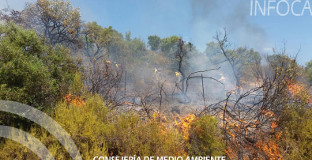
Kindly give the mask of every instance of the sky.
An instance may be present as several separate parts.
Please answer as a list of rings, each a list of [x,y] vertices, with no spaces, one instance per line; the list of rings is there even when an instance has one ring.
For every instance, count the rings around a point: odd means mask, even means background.
[[[279,51],[285,43],[287,54],[294,56],[300,51],[297,58],[299,63],[303,65],[312,59],[312,16],[307,8],[302,16],[295,16],[291,13],[285,16],[281,16],[275,9],[270,10],[270,14],[262,15],[259,8],[268,10],[268,1],[277,1],[270,6],[277,8],[277,2],[282,0],[259,0],[259,5],[257,15],[250,15],[251,8],[255,9],[250,4],[256,0],[155,0],[71,0],[72,5],[80,9],[82,19],[86,22],[95,21],[103,27],[111,26],[118,31],[122,33],[131,32],[132,37],[136,37],[140,38],[146,42],[149,35],[157,35],[163,38],[173,35],[181,36],[184,40],[194,43],[198,50],[204,51],[208,42],[214,41],[214,36],[219,32],[226,28],[232,47],[242,46],[255,49],[263,54],[272,54],[272,47]],[[36,0],[7,0],[9,7],[18,10],[22,10],[26,2],[33,2]],[[301,0],[302,2],[295,4],[292,9],[296,13],[301,13],[305,5],[312,0]],[[287,10],[287,3],[280,3],[278,11],[284,14]],[[6,0],[0,0],[0,8],[7,8]],[[294,0],[287,0],[290,6]]]

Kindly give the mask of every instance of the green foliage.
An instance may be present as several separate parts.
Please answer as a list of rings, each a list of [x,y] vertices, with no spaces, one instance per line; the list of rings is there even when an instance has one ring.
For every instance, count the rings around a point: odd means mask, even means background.
[[[54,114],[53,118],[69,133],[77,146],[83,157],[83,159],[92,159],[96,155],[108,155],[106,145],[108,136],[111,131],[111,125],[108,120],[108,115],[110,112],[106,103],[98,96],[88,96],[86,103],[82,107],[78,107],[72,104],[68,104],[65,102],[61,102],[56,105]],[[53,156],[57,159],[71,159],[69,155],[59,142],[51,135],[49,135],[47,131],[37,126],[33,126],[29,133],[39,139],[49,150]],[[38,159],[28,150],[20,145],[11,141],[7,140],[4,145],[1,145],[0,152],[0,160],[4,157],[7,159],[13,159],[17,156],[18,157],[33,157],[30,159]]]
[[[0,39],[0,82],[1,88],[0,95],[0,99],[16,101],[37,107],[49,106],[57,99],[59,98],[67,92],[69,86],[69,82],[71,82],[74,74],[77,70],[77,68],[72,59],[69,55],[69,51],[63,47],[59,46],[52,47],[44,45],[44,40],[38,37],[35,32],[29,30],[25,30],[11,23],[0,26],[0,34],[2,35]]]
[[[240,47],[234,50],[227,50],[227,56],[234,66],[236,70],[237,76],[241,77],[242,75],[243,77],[246,72],[251,68],[249,67],[255,65],[260,64],[261,58],[258,52],[256,52],[252,49],[249,49]],[[250,69],[249,71],[250,72]]]
[[[208,155],[215,156],[220,155],[224,155],[225,145],[223,141],[221,136],[221,132],[218,126],[218,123],[216,119],[210,116],[203,116],[194,122],[191,126],[189,138],[188,153],[190,155],[197,156]]]
[[[37,3],[27,5],[26,9],[23,13],[23,18],[26,18],[25,22],[27,23],[26,26],[29,26],[34,29],[38,32],[44,34],[49,44],[67,44],[65,45],[73,44],[77,44],[80,37],[78,37],[81,25],[80,14],[78,9],[73,8],[69,1],[65,0],[37,0]]]
[[[138,115],[134,113],[129,112],[115,117],[115,122],[109,139],[111,139],[108,145],[110,149],[110,151],[118,155],[136,155],[140,156],[153,155],[181,155],[183,150],[182,140],[182,136],[175,130],[170,128],[166,128],[159,123],[154,121],[150,122],[146,122],[142,121]]]
[[[159,36],[155,35],[151,36],[149,36],[148,39],[148,44],[150,47],[152,51],[156,51],[159,50],[161,42],[161,40]]]
[[[172,155],[181,156],[184,151],[183,139],[181,134],[176,129],[168,127],[164,124],[158,122],[154,120],[146,121],[141,119],[138,114],[131,112],[119,113],[110,109],[110,106],[104,102],[100,96],[96,95],[92,96],[86,96],[85,104],[81,106],[64,102],[61,102],[56,105],[55,110],[52,117],[70,134],[84,159],[91,159],[96,155],[117,155],[121,156],[132,155],[142,156],[151,155]],[[44,144],[57,159],[70,159],[69,155],[66,152],[53,136],[48,134],[45,130],[33,125],[30,131],[30,133],[39,139]],[[0,158],[10,158],[12,159],[16,157],[30,157],[33,159],[38,159],[25,148],[16,143],[8,140],[0,147]]]
[[[109,43],[110,37],[111,36],[109,30],[109,29],[102,28],[101,26],[96,23],[98,22],[87,22],[89,23],[85,24],[83,32],[85,34],[86,42],[95,43],[96,46],[99,47],[105,47]]]
[[[0,68],[0,81],[2,90],[0,91],[1,99],[11,100],[33,105],[41,105],[43,100],[51,94],[52,89],[53,85],[49,75],[48,67],[44,66],[43,62],[39,57],[44,51],[43,42],[39,40],[34,32],[22,30],[13,24],[9,24],[5,26],[4,25],[0,26],[0,32],[2,36],[0,43],[0,55],[1,59]]]
[[[207,45],[205,53],[209,58],[210,62],[215,65],[220,65],[224,64],[229,65],[224,67],[230,67],[232,68],[232,72],[229,77],[236,77],[235,79],[237,84],[235,85],[243,85],[245,81],[246,82],[252,81],[252,78],[255,78],[255,74],[254,70],[259,68],[256,67],[259,67],[261,63],[261,59],[260,54],[252,49],[248,49],[246,48],[240,47],[236,49],[226,49],[225,54],[223,53],[218,44],[219,43],[211,42],[207,44]],[[228,71],[224,71],[225,74]],[[233,73],[233,69],[234,71],[236,73]],[[225,62],[227,63],[222,63]]]
[[[131,41],[131,32],[129,31],[130,32],[126,32],[125,35],[125,40],[127,41]]]
[[[70,92],[75,95],[77,96],[81,96],[84,92],[85,86],[84,86],[82,77],[80,72],[77,72],[74,76],[73,82],[71,86],[70,87]]]
[[[0,145],[0,159],[25,159],[40,160],[39,157],[38,157],[29,149],[14,141],[10,140],[6,140],[5,143],[1,144]]]
[[[102,155],[107,153],[106,144],[106,140],[105,138],[110,131],[108,122],[108,118],[109,110],[106,103],[105,104],[99,96],[88,96],[84,106],[79,107],[74,105],[69,104],[69,106],[65,103],[60,103],[56,106],[55,113],[55,120],[60,123],[62,127],[70,133],[78,148],[81,152],[82,156],[86,159],[92,159],[96,155]],[[65,153],[57,153],[60,155],[65,155]]]
[[[46,52],[45,52],[44,56],[41,56],[43,60],[45,66],[49,67],[49,72],[51,77],[55,83],[54,84],[55,89],[56,91],[55,100],[57,100],[63,96],[68,93],[69,86],[70,86],[76,73],[82,71],[82,68],[78,68],[79,62],[75,62],[75,60],[70,56],[70,52],[69,49],[64,47],[60,45],[56,45],[54,46],[47,46]]]
[[[59,0],[37,0],[36,3],[27,5],[26,9],[10,18],[26,27],[35,29],[35,31],[26,30],[11,23],[7,24],[0,24],[0,99],[16,101],[41,109],[46,106],[52,109],[49,113],[71,136],[77,145],[84,159],[91,159],[96,155],[134,155],[139,156],[154,155],[179,156],[187,154],[197,156],[212,155],[210,156],[224,155],[225,145],[222,139],[218,121],[210,116],[204,116],[193,122],[188,132],[188,139],[170,122],[161,122],[154,119],[144,119],[136,112],[115,110],[98,95],[87,95],[83,81],[84,75],[80,72],[70,55],[70,50],[61,45],[83,43],[85,55],[89,58],[90,63],[101,58],[109,60],[112,67],[123,69],[127,70],[127,81],[128,89],[138,88],[143,90],[154,89],[161,80],[166,80],[169,87],[173,87],[174,72],[180,72],[183,81],[188,72],[213,68],[225,61],[229,61],[239,85],[244,81],[250,84],[254,72],[253,68],[261,66],[261,59],[260,54],[252,49],[242,48],[225,48],[226,53],[222,53],[219,44],[212,42],[207,44],[206,57],[196,52],[192,43],[184,44],[178,36],[167,37],[162,39],[156,35],[148,36],[148,44],[151,50],[146,50],[146,45],[140,38],[131,38],[131,33],[127,32],[124,36],[110,26],[105,28],[94,22],[87,22],[82,29],[79,10],[72,7],[69,1]],[[292,96],[287,85],[297,84],[298,66],[295,61],[284,54],[269,55],[267,60],[273,72],[273,82],[264,87],[272,97],[262,99],[263,105],[270,108],[278,117],[279,126],[275,129],[281,131],[282,135],[279,146],[284,159],[312,159],[312,112],[310,108],[311,102],[308,90],[301,90]],[[51,152],[58,159],[70,159],[68,154],[57,140],[43,129],[35,125],[30,127],[29,123],[25,120],[30,133],[38,138]],[[0,141],[0,159],[39,159],[27,149],[12,141]],[[24,121],[17,121],[13,115],[0,113],[0,124],[13,124],[24,128],[25,124],[16,124]],[[312,85],[312,61],[307,64],[305,69],[308,81]],[[54,103],[69,93],[72,101]],[[38,33],[44,35],[46,39],[38,37]],[[196,62],[191,65],[187,62]],[[121,82],[115,79],[116,84]],[[269,74],[267,81],[271,80]]]
[[[71,105],[69,107],[64,103],[59,104],[55,112],[56,117],[55,118],[71,135],[81,151],[82,151],[85,159],[89,159],[87,155],[91,156],[94,155],[112,154],[117,155],[135,155],[139,156],[154,155],[175,155],[182,151],[181,140],[181,135],[175,130],[162,127],[156,122],[145,122],[140,119],[139,115],[132,112],[122,113],[115,113],[109,109],[108,105],[103,102],[99,96],[88,96],[87,99],[86,104],[78,108],[78,107]]]
[[[305,69],[305,73],[307,77],[307,79],[310,85],[312,85],[312,61],[309,61],[306,65]]]
[[[272,70],[274,75],[275,76],[281,80],[286,81],[283,83],[292,83],[296,81],[297,81],[298,76],[301,74],[300,69],[296,61],[296,59],[293,59],[288,56],[284,54],[275,54],[268,56],[267,59]]]
[[[82,40],[84,43],[84,47],[86,56],[88,57],[91,62],[95,59],[96,60],[104,56],[108,57],[108,53],[106,52],[105,54],[105,51],[107,51],[109,46],[116,37],[116,31],[114,31],[111,27],[107,28],[104,28],[99,25],[95,22],[88,22],[88,23],[84,25],[84,28],[82,32]]]
[[[108,46],[107,45],[107,50],[110,58],[111,58],[116,61],[121,62],[123,61],[118,59],[123,59],[127,54],[128,56],[129,51],[127,47],[127,45],[123,38],[123,35],[117,31],[115,30],[110,26],[107,29],[106,27],[106,32],[108,32],[110,36],[110,42]]]
[[[174,51],[176,50],[178,43],[178,42],[180,38],[177,36],[170,36],[172,37],[168,37],[161,39],[161,51],[165,53],[165,54],[169,54]]]
[[[280,144],[282,151],[283,154],[284,152],[283,158],[288,159],[298,159],[300,156],[300,159],[312,159],[312,112],[310,109],[302,108],[290,108],[285,110],[281,117],[280,121],[280,125],[282,133],[282,139],[280,140]]]
[[[142,56],[144,56],[146,49],[145,43],[141,40],[137,38],[134,39],[129,42],[129,48],[131,51],[133,57],[138,58]]]
[[[267,60],[270,64],[272,68],[276,69],[281,68],[281,67],[287,69],[285,68],[297,67],[297,63],[294,67],[295,60],[291,58],[287,55],[283,54],[274,54],[269,56],[268,55]]]

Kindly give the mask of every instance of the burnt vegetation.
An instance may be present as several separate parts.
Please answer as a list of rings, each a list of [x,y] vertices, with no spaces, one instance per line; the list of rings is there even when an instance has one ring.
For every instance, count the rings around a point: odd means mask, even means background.
[[[147,44],[138,38],[132,38],[130,32],[123,35],[109,25],[105,28],[94,22],[81,22],[79,11],[71,6],[70,2],[59,0],[37,0],[37,2],[27,5],[23,11],[5,10],[0,11],[0,99],[21,102],[44,111],[59,122],[70,133],[85,159],[90,159],[94,155],[175,155],[179,156],[194,155],[224,155],[231,159],[291,159],[295,158],[311,159],[311,128],[306,125],[312,125],[310,89],[312,75],[310,62],[305,66],[298,65],[296,58],[288,56],[285,49],[277,50],[272,48],[272,54],[264,55],[246,47],[233,48],[228,39],[229,34],[226,30],[217,33],[214,42],[207,43],[207,49],[203,52],[198,51],[192,43],[184,41],[182,37],[173,36],[161,38],[156,35],[149,36]],[[30,122],[22,123],[23,119],[4,113],[0,113],[0,125],[13,125],[24,128],[39,137],[46,137],[44,145],[49,145],[48,149],[57,150],[57,159],[67,159],[68,156],[51,135]],[[24,148],[9,140],[1,140],[0,157],[39,159],[29,151],[23,152]]]

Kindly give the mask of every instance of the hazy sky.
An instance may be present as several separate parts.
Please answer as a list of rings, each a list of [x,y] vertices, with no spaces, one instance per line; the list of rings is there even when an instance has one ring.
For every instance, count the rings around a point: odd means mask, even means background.
[[[199,50],[204,51],[207,42],[212,41],[217,31],[227,28],[231,42],[233,47],[242,46],[253,48],[265,54],[272,54],[272,48],[281,48],[285,41],[288,54],[293,55],[301,48],[298,58],[299,63],[303,64],[312,59],[312,43],[312,16],[306,12],[302,17],[297,17],[290,14],[284,17],[280,16],[273,9],[270,16],[261,16],[259,11],[257,16],[250,16],[250,0],[153,0],[70,0],[75,7],[79,7],[84,21],[96,21],[104,27],[110,26],[122,33],[131,31],[133,37],[138,37],[146,41],[148,35],[157,35],[164,37],[174,35],[181,36],[184,40],[193,42]],[[25,2],[34,2],[34,0],[7,0],[10,7],[18,10],[23,9]],[[304,3],[298,3],[294,9],[296,13],[301,13]],[[5,8],[7,5],[5,0],[0,0],[0,8]],[[285,13],[285,5],[280,5],[280,11]],[[258,0],[262,2],[266,0]],[[292,2],[292,0],[287,1]]]

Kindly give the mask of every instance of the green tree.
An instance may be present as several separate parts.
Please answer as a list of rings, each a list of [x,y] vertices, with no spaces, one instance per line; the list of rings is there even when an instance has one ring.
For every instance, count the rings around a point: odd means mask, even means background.
[[[280,67],[284,68],[288,68],[293,67],[293,64],[296,63],[296,59],[293,59],[289,57],[289,56],[284,53],[276,53],[272,55],[270,55],[267,57],[267,61],[268,61],[272,68],[280,68]],[[295,65],[296,67],[298,66],[296,65]]]
[[[125,40],[127,41],[131,41],[131,32],[129,31],[130,32],[126,32],[125,35]]]
[[[166,54],[170,54],[170,52],[172,52],[176,50],[180,37],[176,36],[170,36],[172,37],[168,37],[161,39],[161,51],[165,53]]]
[[[111,41],[113,40],[114,32],[111,27],[107,28],[104,28],[99,25],[95,22],[88,22],[88,23],[84,25],[84,28],[82,32],[82,37],[84,44],[85,53],[88,58],[89,58],[90,62],[93,62],[93,60],[97,60],[105,56],[105,55],[108,56],[108,49],[107,49],[110,44]]]
[[[72,58],[70,58],[68,49],[61,46],[56,46],[54,47],[45,45],[44,39],[38,37],[34,31],[29,30],[25,30],[11,23],[4,25],[0,25],[0,35],[2,35],[0,39],[0,86],[1,84],[0,98],[6,100],[11,100],[20,102],[37,107],[49,106],[54,103],[55,100],[67,93],[69,86],[69,82],[71,82],[77,69],[78,69]]]
[[[235,79],[235,84],[237,88],[237,92],[240,93],[240,89],[242,86],[242,78],[240,77],[244,76],[245,69],[246,69],[252,65],[259,65],[261,60],[261,58],[258,52],[256,52],[252,49],[248,49],[244,47],[240,47],[236,49],[230,49],[230,44],[229,44],[226,30],[225,30],[223,35],[221,36],[218,32],[217,34],[215,39],[216,39],[220,51],[218,56],[221,56],[220,55],[224,58],[223,62],[227,62],[229,65]],[[209,47],[214,46],[213,42],[212,45],[208,45],[207,47]],[[215,53],[216,50],[210,53]]]
[[[299,77],[297,76],[301,75],[302,71],[300,67],[298,65],[296,61],[296,59],[291,58],[283,52],[284,53],[276,53],[267,57],[267,61],[268,61],[270,66],[272,69],[273,74],[277,75],[281,75],[279,76],[282,77],[284,76],[284,78],[286,81],[286,83],[292,83],[296,81]]]
[[[160,37],[156,35],[151,35],[153,36],[149,36],[148,39],[148,45],[152,48],[150,49],[154,51],[159,50],[161,42],[161,41]]]
[[[47,42],[52,45],[57,44],[64,44],[68,45],[73,44],[78,44],[79,36],[78,36],[80,31],[81,25],[80,14],[78,9],[73,8],[69,1],[59,0],[37,0],[37,2],[33,4],[28,4],[26,8],[23,12],[25,19],[26,25],[37,31],[47,37]]]
[[[138,58],[144,55],[144,54],[146,50],[146,48],[145,43],[141,40],[137,38],[134,38],[134,39],[130,41],[129,45],[130,51],[131,49],[132,54],[134,57],[138,57]]]
[[[112,28],[112,26],[107,27],[109,28],[105,28],[106,31],[109,36],[109,42],[107,46],[108,56],[113,60],[117,62],[122,62],[125,56],[126,55],[130,52],[129,51],[127,47],[127,45],[123,37],[123,35],[116,30]]]

